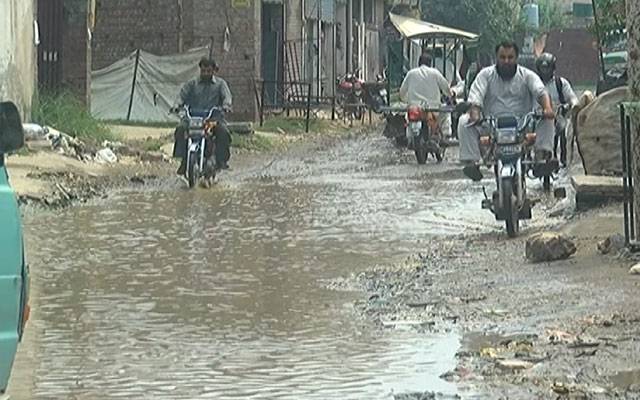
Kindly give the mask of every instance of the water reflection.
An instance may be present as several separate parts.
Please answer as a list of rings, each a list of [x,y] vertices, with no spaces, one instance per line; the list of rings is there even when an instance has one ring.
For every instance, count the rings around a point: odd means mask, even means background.
[[[121,192],[105,203],[81,207],[55,214],[27,216],[26,222],[28,246],[38,287],[38,355],[32,393],[22,394],[17,386],[13,398],[47,398],[262,399],[388,399],[393,392],[436,390],[452,394],[456,389],[437,377],[455,366],[456,335],[434,336],[399,331],[375,333],[353,313],[353,301],[362,294],[325,290],[320,282],[355,273],[377,263],[393,262],[416,250],[416,241],[439,235],[488,229],[490,216],[470,210],[468,204],[477,201],[476,189],[461,181],[429,181],[393,176],[374,176],[364,171],[341,172],[321,173],[321,166],[302,164],[290,178],[279,177],[277,164],[269,177],[207,191],[186,191],[172,186],[158,190]]]

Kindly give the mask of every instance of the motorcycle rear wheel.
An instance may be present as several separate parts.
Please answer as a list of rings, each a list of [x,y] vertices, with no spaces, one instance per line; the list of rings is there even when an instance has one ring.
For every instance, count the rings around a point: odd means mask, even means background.
[[[417,161],[417,163],[421,165],[426,164],[427,158],[427,153],[426,144],[422,138],[419,138],[414,145],[415,147],[415,153]]]
[[[513,190],[512,179],[504,179],[502,182],[502,189],[504,205],[506,209],[506,215],[505,222],[508,236],[511,238],[517,237],[519,233],[519,212],[517,204],[517,198]]]

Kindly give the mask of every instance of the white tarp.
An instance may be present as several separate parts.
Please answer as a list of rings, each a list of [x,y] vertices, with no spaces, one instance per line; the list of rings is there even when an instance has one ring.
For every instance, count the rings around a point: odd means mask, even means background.
[[[130,120],[134,121],[153,122],[161,122],[176,121],[176,117],[168,114],[169,109],[176,103],[180,89],[187,81],[198,76],[199,72],[198,63],[201,58],[208,56],[209,52],[208,48],[204,47],[190,50],[186,53],[166,56],[157,56],[140,50],[140,55]],[[91,83],[91,112],[94,117],[104,120],[123,120],[127,118],[136,59],[136,51],[128,56],[103,69],[92,72]]]
[[[478,38],[477,34],[461,30],[435,24],[420,20],[391,13],[389,13],[390,19],[393,24],[400,33],[406,38],[412,39],[419,38],[447,37],[473,40]]]

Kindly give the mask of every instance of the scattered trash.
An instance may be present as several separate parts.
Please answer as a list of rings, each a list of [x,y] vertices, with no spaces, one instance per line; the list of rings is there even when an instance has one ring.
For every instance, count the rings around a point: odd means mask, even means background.
[[[548,339],[551,344],[567,344],[572,343],[576,341],[576,336],[566,332],[558,330],[550,330],[552,331],[547,331],[547,335]]]
[[[95,161],[99,163],[108,164],[117,163],[118,159],[114,152],[109,148],[103,148],[96,153],[96,156]]]
[[[489,348],[484,348],[480,350],[480,354],[482,357],[491,358],[493,359],[498,358],[498,353],[496,349],[495,348],[487,347]]]
[[[629,273],[633,275],[640,275],[640,264],[637,264],[630,268]]]
[[[37,124],[31,123],[26,123],[22,125],[25,137],[25,141],[29,141],[44,140],[49,132],[48,127],[44,127]]]
[[[615,234],[608,237],[597,245],[597,247],[600,253],[605,255],[610,253],[619,251],[625,247],[625,237],[619,234]]]
[[[526,361],[514,359],[509,359],[505,360],[500,360],[497,362],[497,366],[503,369],[508,370],[523,370],[532,368],[534,365],[533,363]]]

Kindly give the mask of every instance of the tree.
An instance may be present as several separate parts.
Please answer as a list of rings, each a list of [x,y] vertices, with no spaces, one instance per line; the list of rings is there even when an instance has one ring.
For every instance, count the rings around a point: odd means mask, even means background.
[[[597,15],[598,29],[603,38],[608,34],[621,31],[625,26],[625,0],[593,0],[595,3]],[[596,28],[593,24],[589,29],[593,33],[597,33]]]
[[[626,27],[629,35],[628,45],[629,61],[628,68],[629,86],[631,99],[637,106],[640,101],[640,2],[636,1],[627,1],[626,6]],[[640,175],[640,107],[631,108],[632,128],[634,129],[633,136],[633,171],[636,182],[636,186]],[[640,211],[640,196],[636,195],[634,198],[634,205],[636,212]],[[636,218],[636,232],[640,232],[640,218]]]
[[[538,1],[540,17],[540,33],[547,33],[554,29],[566,27],[568,25],[569,19],[562,9],[557,0],[540,0]]]
[[[480,34],[478,45],[479,51],[492,53],[496,43],[504,39],[518,40],[523,38],[526,30],[525,20],[522,11],[523,0],[492,0],[488,1],[468,0],[422,0],[422,17],[427,21],[466,30]],[[567,19],[556,0],[539,0],[540,12],[540,33],[545,33],[553,29],[562,27],[566,25]]]

